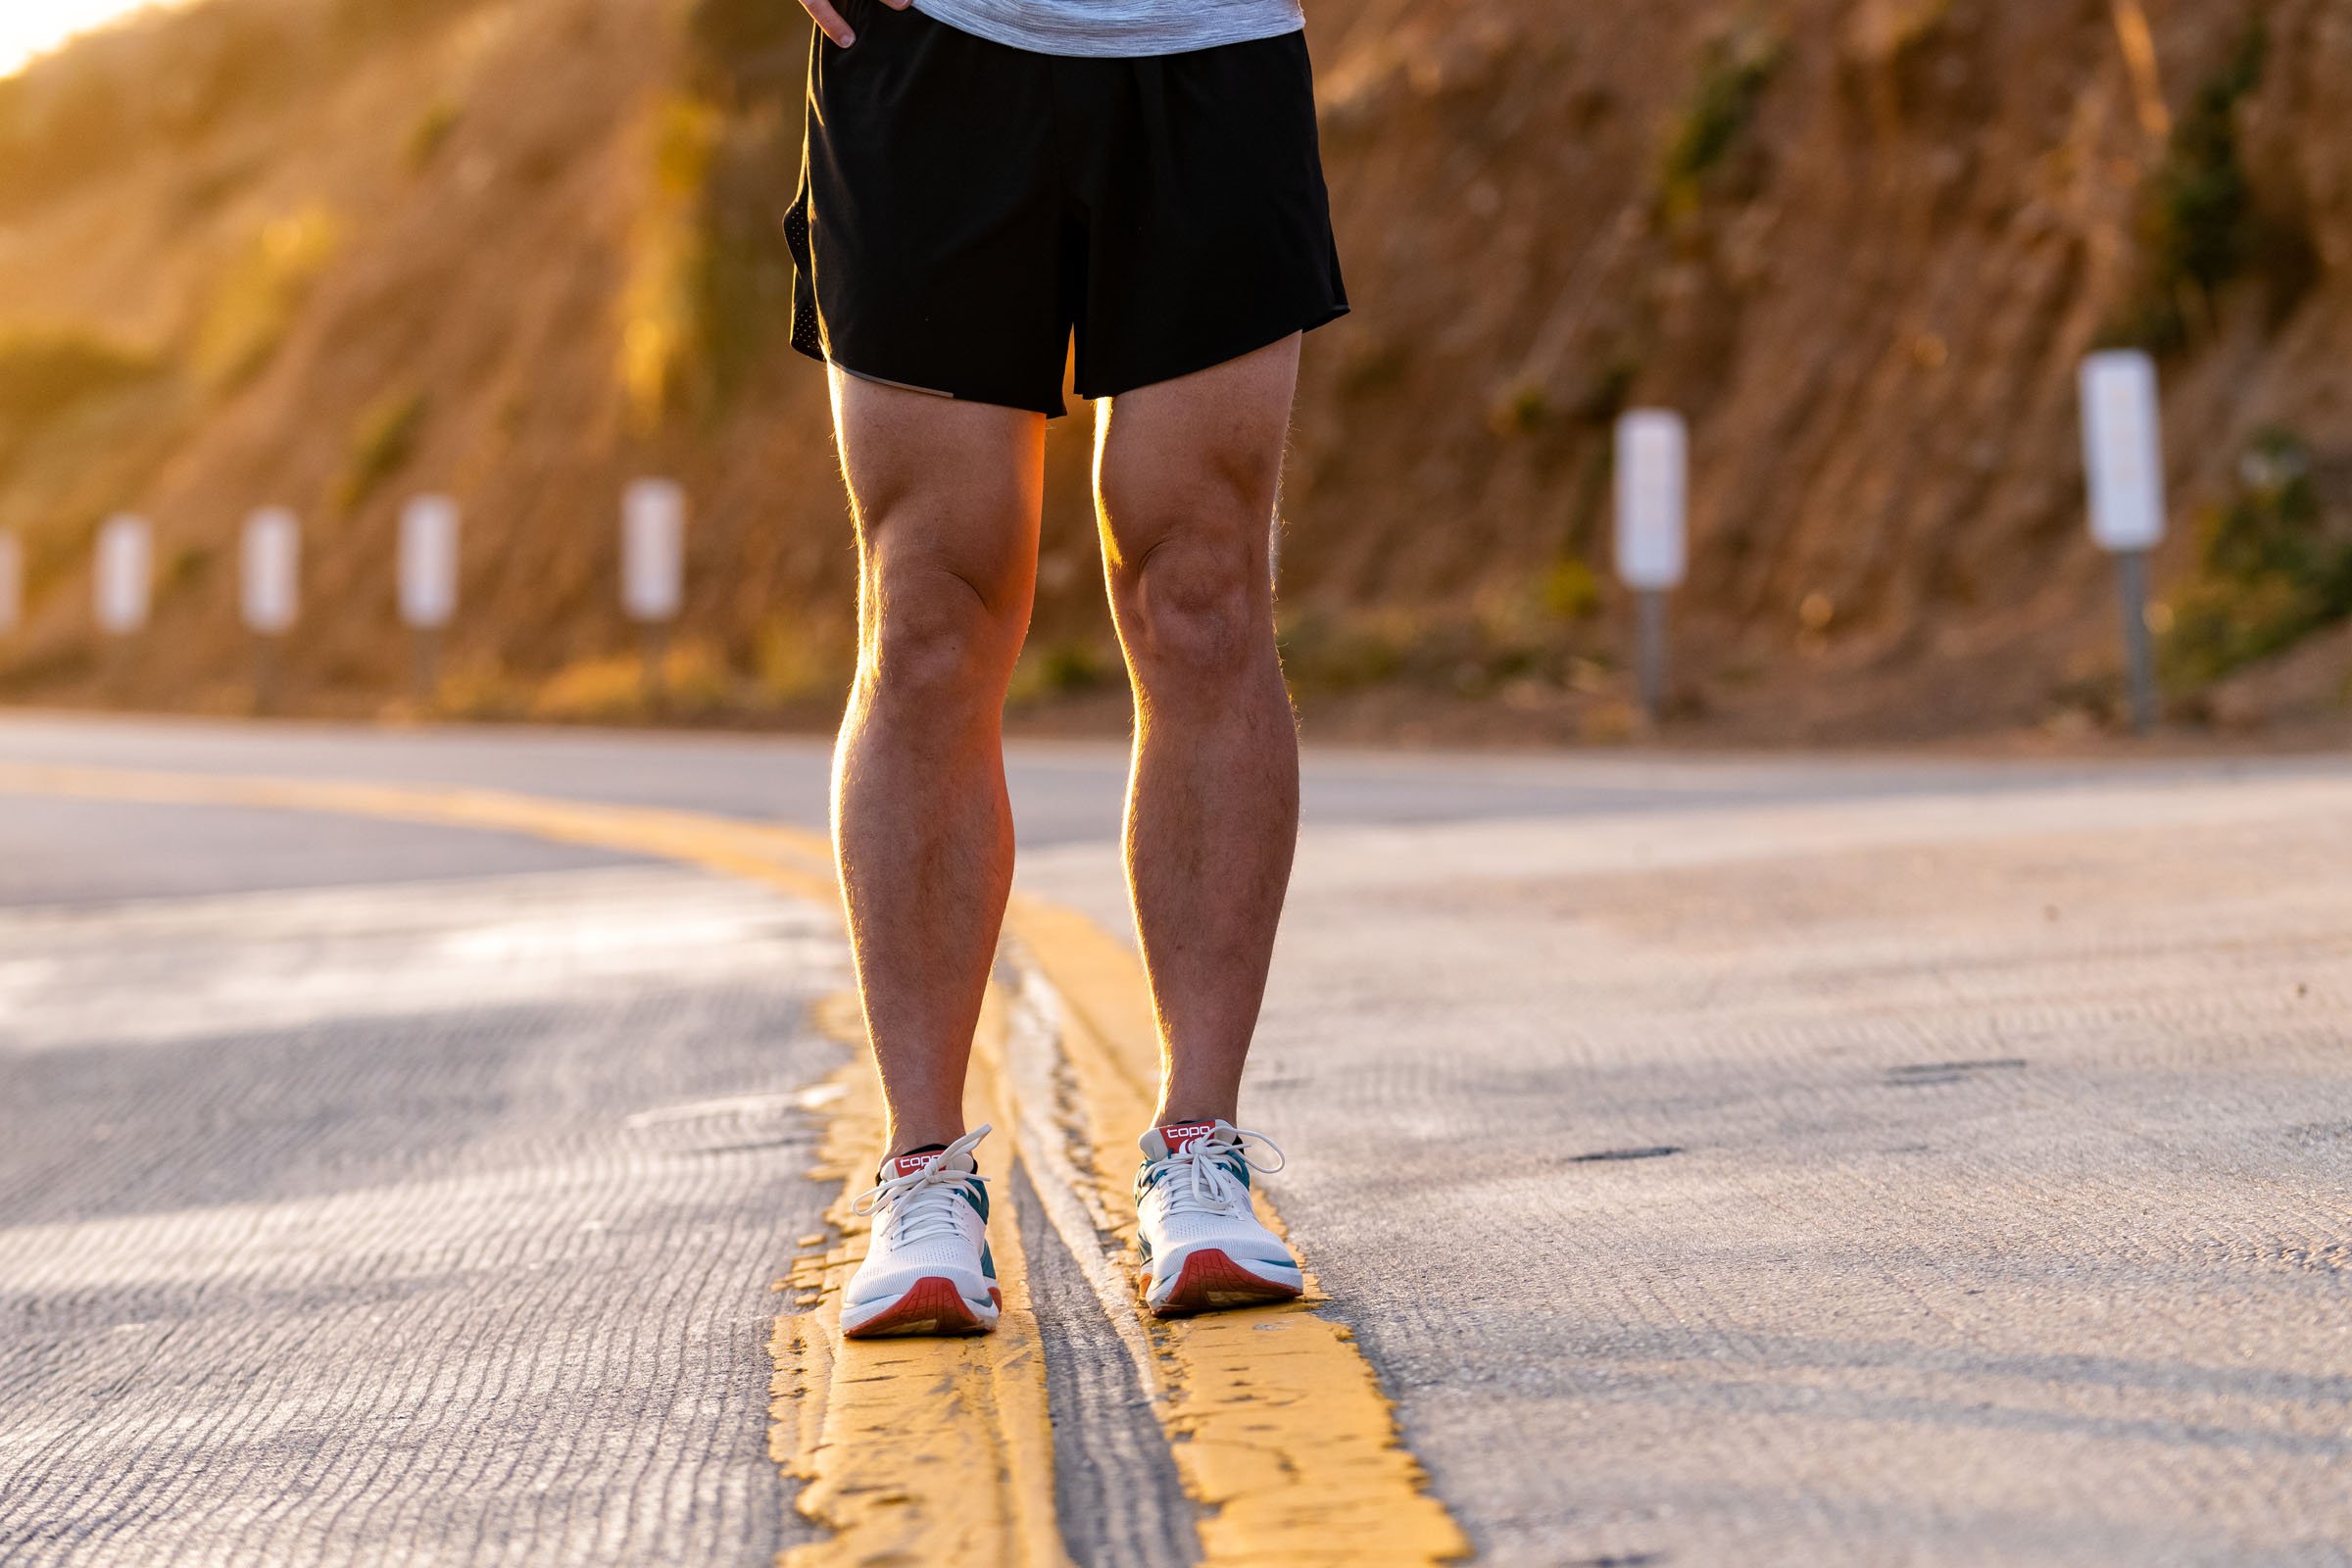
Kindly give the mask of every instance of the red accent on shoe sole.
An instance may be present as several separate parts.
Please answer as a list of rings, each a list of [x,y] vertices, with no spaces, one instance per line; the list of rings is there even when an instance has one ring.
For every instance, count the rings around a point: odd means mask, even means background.
[[[989,1332],[994,1325],[982,1321],[971,1309],[953,1280],[937,1276],[919,1279],[891,1307],[857,1327],[843,1329],[845,1338],[858,1339],[926,1335],[935,1336],[964,1336]]]
[[[1166,1298],[1152,1310],[1159,1317],[1187,1316],[1203,1311],[1292,1300],[1301,1294],[1298,1287],[1265,1279],[1235,1264],[1221,1250],[1205,1250],[1190,1253]]]

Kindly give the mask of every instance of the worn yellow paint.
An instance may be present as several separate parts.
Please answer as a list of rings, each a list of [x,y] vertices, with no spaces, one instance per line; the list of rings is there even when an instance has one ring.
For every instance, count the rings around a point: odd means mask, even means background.
[[[843,1182],[827,1219],[840,1241],[823,1254],[803,1257],[786,1286],[815,1291],[813,1310],[779,1318],[772,1341],[771,1454],[785,1472],[805,1482],[797,1506],[831,1534],[782,1555],[782,1568],[825,1568],[854,1563],[940,1563],[1065,1568],[1054,1503],[1053,1451],[1042,1344],[1026,1287],[1017,1218],[1008,1195],[1013,1141],[1009,1134],[985,1140],[978,1153],[995,1195],[990,1231],[1004,1302],[996,1334],[971,1339],[846,1342],[839,1333],[841,1291],[864,1254],[868,1224],[851,1206],[871,1181],[882,1139],[882,1109],[854,997],[820,1009],[820,1022],[862,1052],[835,1077],[846,1093],[832,1104],[818,1176]],[[992,987],[967,1086],[967,1115],[1009,1129],[1010,1117],[1002,1102],[1004,1004]]]
[[[1200,1525],[1203,1564],[1419,1565],[1466,1558],[1470,1545],[1446,1510],[1427,1491],[1425,1474],[1400,1442],[1392,1407],[1347,1328],[1316,1315],[1321,1294],[1310,1272],[1306,1298],[1296,1304],[1148,1324],[1156,1376],[1155,1400],[1186,1489],[1207,1510]],[[1089,1207],[1122,1219],[1118,1234],[1132,1240],[1132,1209],[1124,1200],[1139,1158],[1133,1141],[1155,1107],[1159,1043],[1138,960],[1127,947],[1074,910],[1017,898],[1008,919],[1011,933],[1059,999],[1060,1051],[1074,1091],[1068,1105],[1098,1188]],[[1256,1200],[1261,1217],[1280,1231],[1280,1219],[1261,1190]]]
[[[834,1076],[820,1176],[843,1183],[824,1235],[809,1240],[781,1289],[803,1309],[779,1316],[772,1335],[771,1453],[805,1485],[799,1506],[833,1534],[784,1554],[786,1568],[912,1561],[1065,1568],[1054,1510],[1053,1448],[1043,1352],[1024,1276],[1017,1217],[1007,1197],[994,1206],[991,1232],[1006,1302],[997,1335],[964,1341],[843,1342],[838,1331],[840,1289],[864,1253],[864,1225],[848,1206],[867,1183],[881,1140],[878,1091],[853,998],[820,1008],[820,1023],[861,1051]],[[1345,1328],[1314,1315],[1319,1294],[1311,1274],[1303,1303],[1150,1326],[1152,1392],[1187,1489],[1206,1509],[1200,1532],[1205,1564],[1428,1565],[1468,1555],[1467,1544],[1399,1442],[1392,1409]],[[666,809],[560,801],[491,790],[0,763],[0,791],[151,803],[326,811],[537,837],[693,863],[830,904],[839,898],[823,837],[803,830]],[[1072,1096],[1056,1112],[1080,1137],[1086,1206],[1121,1237],[1132,1239],[1133,1136],[1149,1123],[1156,1096],[1158,1035],[1135,956],[1081,914],[1021,897],[1010,911],[1008,930],[1063,1005],[1058,1050]],[[996,1193],[1007,1195],[1019,1116],[1006,1064],[1006,998],[992,985],[975,1052],[966,1112],[1000,1128],[981,1152]],[[1258,1210],[1278,1230],[1281,1221],[1261,1192]]]
[[[120,801],[332,812],[488,831],[514,832],[561,842],[679,860],[776,886],[829,904],[839,899],[822,836],[777,824],[739,821],[673,809],[566,801],[474,788],[158,772],[97,767],[0,763],[0,791]]]
[[[861,1053],[832,1077],[819,1177],[843,1184],[820,1235],[780,1285],[802,1309],[779,1317],[772,1332],[771,1452],[786,1471],[806,1482],[798,1506],[834,1534],[785,1555],[790,1568],[896,1561],[1059,1568],[1066,1564],[1054,1509],[1053,1449],[1042,1345],[1026,1289],[1017,1220],[1008,1199],[995,1205],[990,1231],[1005,1303],[996,1335],[964,1341],[843,1342],[838,1331],[840,1289],[864,1253],[866,1222],[850,1212],[855,1197],[868,1185],[882,1136],[878,1091],[855,997],[840,997],[820,1007],[818,1023]],[[823,837],[802,830],[665,809],[559,801],[490,790],[0,763],[0,791],[157,804],[322,811],[488,831],[505,831],[696,864],[831,904],[839,898]],[[983,1169],[1004,1194],[1013,1157],[1012,1118],[1002,1095],[1004,1001],[992,988],[971,1077],[972,1112],[1008,1130],[981,1147]]]

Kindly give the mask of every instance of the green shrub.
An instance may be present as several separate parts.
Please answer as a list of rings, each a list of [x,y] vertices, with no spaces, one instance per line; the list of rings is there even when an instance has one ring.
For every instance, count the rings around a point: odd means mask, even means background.
[[[2282,651],[2315,631],[2352,615],[2352,520],[2328,515],[2313,478],[2310,453],[2292,433],[2275,427],[2258,434],[2241,460],[2234,493],[2202,519],[2198,573],[2177,598],[2162,649],[2166,678],[2178,687],[2194,687]]]
[[[1490,410],[1489,424],[1495,434],[1505,437],[1524,436],[1540,430],[1548,420],[1552,412],[1549,400],[1543,386],[1531,381],[1521,381],[1507,388]]]
[[[1552,564],[1544,574],[1539,592],[1540,604],[1549,616],[1562,621],[1582,621],[1595,615],[1601,607],[1602,589],[1599,577],[1589,564],[1577,557],[1564,557]]]
[[[1077,639],[1031,645],[1021,657],[1010,685],[1009,701],[1018,706],[1103,689],[1115,681],[1117,665],[1093,643]]]
[[[422,393],[394,391],[381,396],[363,409],[353,428],[338,498],[344,513],[356,511],[382,483],[400,470],[412,457],[426,410]]]
[[[2239,105],[2259,87],[2269,56],[2268,24],[2259,16],[2248,24],[2227,64],[2201,83],[2172,132],[2163,161],[2150,177],[2137,223],[2141,280],[2136,293],[2105,334],[2105,341],[2170,353],[2185,347],[2190,332],[2189,301],[2201,301],[2209,314],[2214,294],[2245,268],[2260,246],[2252,187],[2242,160],[2236,118]]]
[[[1782,43],[1772,29],[1752,22],[1709,42],[1702,53],[1698,77],[1670,136],[1660,167],[1658,204],[1662,214],[1671,220],[1689,216],[1702,205],[1707,177],[1720,165],[1751,123],[1763,92],[1779,63]]]
[[[1641,365],[1631,357],[1618,356],[1601,365],[1574,413],[1582,422],[1596,428],[1610,428],[1628,406],[1641,372]]]

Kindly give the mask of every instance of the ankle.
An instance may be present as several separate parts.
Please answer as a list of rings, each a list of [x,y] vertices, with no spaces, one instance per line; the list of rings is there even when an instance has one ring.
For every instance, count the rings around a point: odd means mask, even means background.
[[[1154,1131],[1175,1126],[1207,1124],[1219,1121],[1237,1125],[1238,1107],[1204,1099],[1175,1102],[1183,1107],[1183,1114],[1164,1107],[1154,1113],[1152,1126]]]
[[[964,1129],[960,1127],[917,1126],[904,1132],[893,1130],[885,1142],[886,1159],[897,1159],[909,1154],[941,1152],[963,1135]]]

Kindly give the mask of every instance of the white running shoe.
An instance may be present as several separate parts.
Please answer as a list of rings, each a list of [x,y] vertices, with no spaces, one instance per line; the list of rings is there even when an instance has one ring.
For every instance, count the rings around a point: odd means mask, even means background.
[[[1291,1299],[1302,1294],[1302,1274],[1284,1243],[1257,1219],[1251,1204],[1250,1171],[1272,1174],[1283,1167],[1283,1152],[1268,1139],[1221,1120],[1156,1128],[1139,1140],[1146,1158],[1136,1180],[1146,1305],[1160,1318]],[[1272,1165],[1251,1161],[1245,1146],[1252,1141],[1273,1152]]]
[[[881,1183],[857,1200],[855,1213],[873,1216],[868,1251],[845,1290],[841,1331],[848,1338],[980,1334],[995,1329],[1003,1298],[985,1233],[990,1201],[972,1151],[992,1129],[986,1125],[937,1152],[897,1156],[880,1167]]]

